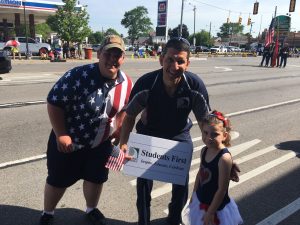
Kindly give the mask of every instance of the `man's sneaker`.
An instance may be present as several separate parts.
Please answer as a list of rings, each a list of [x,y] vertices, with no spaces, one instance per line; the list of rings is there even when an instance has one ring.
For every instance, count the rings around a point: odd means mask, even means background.
[[[101,213],[99,209],[96,208],[94,209],[90,212],[87,215],[88,218],[93,225],[106,225],[105,218],[103,214]]]
[[[48,214],[44,213],[40,218],[39,225],[52,225],[53,223],[53,219],[54,219],[53,215]]]

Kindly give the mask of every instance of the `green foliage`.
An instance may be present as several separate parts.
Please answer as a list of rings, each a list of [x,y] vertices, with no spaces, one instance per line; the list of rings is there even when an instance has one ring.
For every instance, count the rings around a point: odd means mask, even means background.
[[[105,36],[110,35],[119,35],[120,37],[120,35],[115,29],[111,28],[110,28],[106,30],[104,34]]]
[[[91,33],[88,38],[90,43],[93,44],[98,44],[102,43],[103,40],[105,35],[104,34],[103,32],[97,31],[98,32]]]
[[[132,43],[140,37],[142,37],[145,33],[149,34],[152,24],[150,19],[148,16],[148,11],[145,7],[141,6],[139,6],[127,12],[125,12],[124,17],[121,21],[121,24],[126,28],[128,28],[128,37],[131,41]]]
[[[180,29],[180,23],[178,26],[171,30],[172,29],[169,29],[168,34],[171,38],[175,37],[179,37]],[[187,26],[184,24],[182,24],[182,37],[187,39],[189,36],[189,32]]]
[[[217,33],[217,36],[223,38],[229,37],[229,35],[234,34],[242,33],[244,28],[244,26],[239,24],[240,23],[223,23],[223,24],[220,28],[220,33]]]
[[[68,42],[82,42],[86,37],[90,35],[91,31],[88,25],[89,20],[89,16],[85,8],[75,8],[77,0],[61,0],[65,4],[60,7],[54,16],[48,16],[47,23],[53,31],[57,32],[58,36],[62,39]]]
[[[202,30],[199,32],[195,33],[196,41],[196,46],[201,46],[199,45],[205,46],[209,46],[213,45],[213,39],[210,38],[210,36],[209,32],[205,31],[206,30]],[[193,35],[190,35],[188,38],[189,41],[192,45],[193,41]]]
[[[42,23],[40,24],[36,24],[35,27],[35,31],[37,34],[41,34],[42,36],[42,38],[44,41],[48,39],[49,37],[50,39],[50,34],[53,32],[50,27],[47,23]]]

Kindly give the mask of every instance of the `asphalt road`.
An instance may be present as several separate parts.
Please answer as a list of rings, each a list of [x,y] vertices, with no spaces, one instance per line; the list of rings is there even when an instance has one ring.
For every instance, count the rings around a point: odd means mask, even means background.
[[[234,127],[234,138],[231,151],[242,170],[239,183],[231,183],[230,194],[236,201],[246,225],[265,225],[269,224],[290,225],[300,225],[300,166],[299,162],[300,144],[299,138],[300,108],[300,59],[288,59],[288,65],[285,69],[258,67],[261,58],[215,57],[205,59],[191,58],[190,70],[200,75],[207,86],[212,108],[220,110],[230,116]],[[46,95],[53,84],[64,72],[75,66],[97,61],[94,59],[90,61],[69,61],[65,63],[52,63],[40,61],[13,61],[13,69],[10,74],[1,75],[0,86],[0,208],[0,225],[33,225],[37,223],[43,204],[43,188],[47,173],[44,155],[50,127],[45,104]],[[111,225],[136,224],[137,216],[135,205],[136,196],[133,177],[126,176],[121,173],[111,172],[109,181],[105,185],[99,206]],[[54,224],[77,225],[89,225],[84,215],[85,204],[81,186],[82,182],[78,182],[68,190],[58,206]],[[154,225],[164,225],[165,212],[170,198],[169,186],[161,182],[155,182],[151,216]],[[160,67],[157,59],[132,59],[128,57],[122,69],[135,80],[143,74]],[[192,189],[195,172],[199,166],[199,149],[202,144],[199,128],[195,125],[191,130],[195,148],[190,173],[190,190]]]

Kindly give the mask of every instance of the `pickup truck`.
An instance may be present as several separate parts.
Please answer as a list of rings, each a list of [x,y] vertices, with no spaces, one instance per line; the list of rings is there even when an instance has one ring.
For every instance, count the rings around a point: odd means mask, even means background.
[[[51,46],[49,44],[45,43],[39,43],[37,42],[33,39],[28,37],[28,51],[33,55],[39,55],[42,53],[47,53],[51,50]],[[25,55],[26,51],[26,37],[15,37],[15,40],[19,42],[20,44],[19,48],[22,55]],[[11,47],[7,46],[5,46],[6,42],[0,42],[0,49],[2,49],[7,52],[6,53],[7,55],[11,55]]]

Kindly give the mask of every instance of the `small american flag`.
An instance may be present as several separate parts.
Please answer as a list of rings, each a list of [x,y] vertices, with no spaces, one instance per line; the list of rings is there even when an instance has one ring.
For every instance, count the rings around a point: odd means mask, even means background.
[[[105,166],[106,168],[117,171],[120,171],[123,165],[123,164],[125,157],[125,153],[122,151],[118,147],[114,145],[111,153]]]

